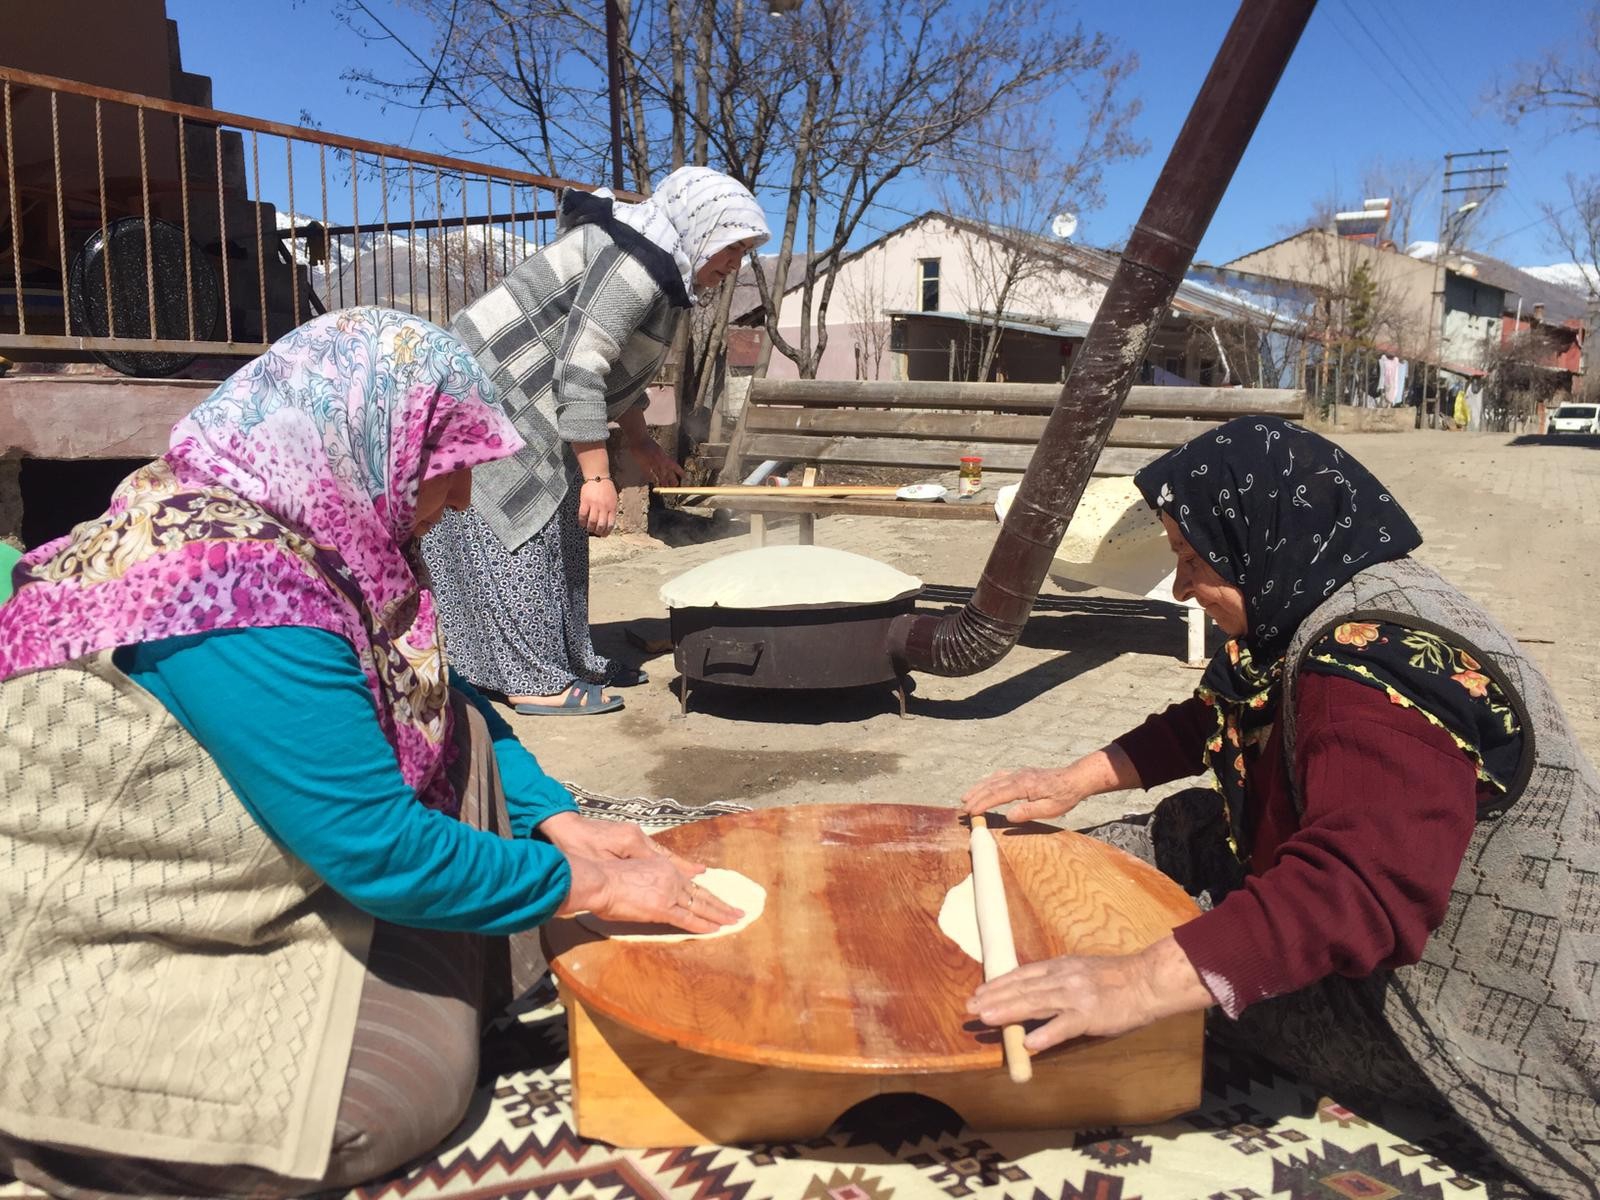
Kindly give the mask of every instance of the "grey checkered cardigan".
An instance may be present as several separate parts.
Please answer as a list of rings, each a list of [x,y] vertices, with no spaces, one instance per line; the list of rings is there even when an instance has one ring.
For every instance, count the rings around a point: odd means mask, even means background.
[[[664,361],[681,316],[691,303],[672,256],[612,216],[612,201],[570,191],[562,195],[557,240],[518,264],[501,284],[459,312],[452,325],[493,380],[505,409],[528,444],[519,454],[478,468],[474,473],[474,507],[509,550],[515,550],[542,529],[556,511],[569,487],[567,442],[604,442],[608,424],[643,399],[643,392]]]

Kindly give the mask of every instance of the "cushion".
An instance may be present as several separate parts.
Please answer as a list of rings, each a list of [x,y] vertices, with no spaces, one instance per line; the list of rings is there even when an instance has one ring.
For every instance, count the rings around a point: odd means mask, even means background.
[[[917,594],[923,581],[871,558],[831,548],[808,545],[781,545],[739,551],[687,571],[661,588],[660,599],[669,609],[717,607],[745,609],[781,609],[827,607],[881,603]]]

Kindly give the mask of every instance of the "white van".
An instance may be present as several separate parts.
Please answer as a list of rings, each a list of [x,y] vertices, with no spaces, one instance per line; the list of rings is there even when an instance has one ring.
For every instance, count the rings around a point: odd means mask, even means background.
[[[1546,433],[1551,436],[1562,434],[1579,434],[1600,435],[1600,404],[1563,403],[1548,418]]]

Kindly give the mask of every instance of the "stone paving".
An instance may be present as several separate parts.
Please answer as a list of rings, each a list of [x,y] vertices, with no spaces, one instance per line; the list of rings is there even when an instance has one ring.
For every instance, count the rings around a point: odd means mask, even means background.
[[[649,660],[650,683],[627,691],[624,711],[582,719],[513,717],[521,736],[554,775],[612,795],[670,796],[686,803],[733,800],[759,806],[804,802],[953,803],[968,784],[997,767],[1058,764],[1105,743],[1160,708],[1191,693],[1199,674],[1182,663],[1186,630],[1176,607],[1097,593],[1063,594],[1049,582],[1017,648],[988,671],[966,678],[917,677],[909,719],[901,719],[892,692],[755,694],[706,687],[693,694],[688,718],[679,718],[671,653]],[[1410,511],[1427,540],[1419,555],[1488,607],[1546,668],[1590,756],[1600,758],[1600,606],[1593,601],[1600,551],[1600,443],[1552,444],[1500,435],[1412,431],[1403,433],[1341,435],[1336,439],[1369,467]],[[929,587],[921,608],[935,612],[963,601],[981,572],[996,531],[983,523],[832,517],[817,523],[817,543],[868,554],[922,578]],[[658,587],[691,567],[746,546],[742,537],[668,549],[649,541],[597,543],[591,595],[597,642],[608,652],[638,655],[621,640],[629,625],[666,631]],[[1084,803],[1063,822],[1078,827],[1151,805],[1163,792],[1109,795]],[[771,541],[793,540],[792,529],[778,528]]]

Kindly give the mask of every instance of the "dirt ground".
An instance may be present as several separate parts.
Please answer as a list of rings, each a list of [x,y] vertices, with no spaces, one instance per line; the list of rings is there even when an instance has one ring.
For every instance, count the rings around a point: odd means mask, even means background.
[[[671,797],[688,804],[730,799],[758,806],[806,802],[953,803],[967,785],[998,767],[1059,764],[1105,743],[1163,706],[1191,694],[1199,673],[1184,665],[1185,627],[1176,607],[1100,593],[1064,594],[1048,582],[1018,646],[989,671],[966,678],[917,677],[906,720],[889,689],[836,693],[759,693],[704,687],[693,692],[688,718],[679,718],[671,652],[646,660],[650,683],[627,691],[623,711],[585,718],[512,717],[519,734],[553,775],[611,795]],[[1505,435],[1409,431],[1347,434],[1335,438],[1375,473],[1410,512],[1426,538],[1419,556],[1480,601],[1525,644],[1548,673],[1590,756],[1600,759],[1600,607],[1593,599],[1600,559],[1600,443],[1551,444]],[[646,538],[594,543],[591,612],[598,647],[636,662],[644,656],[623,639],[627,627],[664,637],[665,616],[659,586],[691,567],[745,547],[744,522],[722,523],[714,540],[672,548]],[[921,610],[937,613],[963,603],[982,570],[996,530],[986,523],[831,517],[817,524],[817,543],[876,557],[925,580]],[[1148,806],[1168,790],[1120,794],[1088,801],[1063,822],[1077,827]],[[793,526],[779,526],[769,542],[793,541]]]

